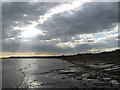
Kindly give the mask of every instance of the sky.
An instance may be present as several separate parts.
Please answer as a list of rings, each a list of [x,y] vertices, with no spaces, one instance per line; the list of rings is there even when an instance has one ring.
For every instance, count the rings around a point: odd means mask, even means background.
[[[118,34],[118,3],[116,2],[85,2],[77,0],[78,1],[68,2],[6,2],[2,3],[2,53],[2,57],[15,56],[42,56],[61,55],[65,55],[81,53],[95,53],[114,50],[118,48],[118,43],[119,39]]]

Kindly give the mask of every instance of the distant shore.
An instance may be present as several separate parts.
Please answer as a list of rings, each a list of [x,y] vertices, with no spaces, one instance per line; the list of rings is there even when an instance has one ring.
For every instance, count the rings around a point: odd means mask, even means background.
[[[119,54],[120,50],[116,50],[114,51],[108,52],[104,52],[97,54],[93,54],[89,53],[85,54],[69,55],[65,56],[64,55],[60,56],[48,56],[40,57],[36,56],[32,57],[14,57],[4,58],[3,61],[3,87],[8,87],[27,88],[33,88],[38,87],[36,88],[56,87],[71,87],[72,84],[72,88],[82,88],[80,87],[87,88],[119,88],[120,86],[120,67]]]
[[[111,66],[112,69],[110,70],[109,68],[108,70],[106,69],[107,65],[108,64],[112,64],[110,65],[114,64],[120,66],[120,49],[117,49],[117,50],[109,52],[104,52],[97,54],[93,54],[89,53],[85,54],[80,54],[68,56],[61,56],[60,58],[67,61],[79,66],[82,66],[89,69],[100,71],[104,73],[111,74],[111,75],[120,76],[120,71],[117,70],[120,70],[120,67],[116,67],[116,68]],[[106,64],[106,67],[100,67],[100,64],[98,63],[103,63],[103,65],[101,65],[102,66]]]
[[[117,71],[117,72],[114,70],[107,70],[109,71],[103,70],[106,68],[96,68],[95,64],[96,65],[100,66],[99,65],[99,63],[114,64],[120,66],[120,59],[119,61],[120,57],[120,49],[116,49],[115,51],[103,52],[94,54],[90,53],[86,53],[74,55],[69,55],[53,56],[40,56],[24,57],[13,57],[1,58],[4,59],[15,59],[19,58],[17,59],[22,58],[58,58],[69,62],[76,65],[85,67],[86,68],[90,68],[88,69],[103,71],[101,72],[107,73],[113,75],[115,75],[120,76],[120,72]]]
[[[61,58],[68,59],[69,58],[73,60],[73,59],[76,60],[79,58],[85,58],[83,59],[94,58],[102,58],[100,57],[104,58],[102,57],[109,58],[117,58],[119,56],[120,50],[120,49],[116,49],[115,51],[104,52],[98,53],[85,53],[73,55],[67,55],[53,56],[18,56],[14,57],[16,56],[6,57],[0,58],[3,59],[16,58]]]

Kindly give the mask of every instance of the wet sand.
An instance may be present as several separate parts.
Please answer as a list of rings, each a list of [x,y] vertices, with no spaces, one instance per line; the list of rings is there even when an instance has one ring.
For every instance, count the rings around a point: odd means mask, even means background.
[[[90,68],[83,67],[81,63],[79,62],[73,61],[71,62],[67,60],[57,59],[53,58],[55,59],[49,58],[51,59],[40,58],[42,59],[36,58],[29,58],[25,59],[23,58],[21,59],[4,59],[3,62],[3,88],[119,88],[120,86],[120,77],[118,76],[112,75],[105,73],[102,72],[98,70],[99,71],[94,70]],[[120,67],[117,65],[109,64],[100,62],[99,65],[93,64],[86,64],[86,66],[94,67],[94,68],[98,67],[103,68],[107,70],[113,69],[117,70],[117,69],[115,69]],[[111,67],[113,68],[110,68]]]

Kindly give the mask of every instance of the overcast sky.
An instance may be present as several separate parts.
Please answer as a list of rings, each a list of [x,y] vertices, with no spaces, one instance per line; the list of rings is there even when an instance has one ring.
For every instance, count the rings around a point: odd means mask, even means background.
[[[67,3],[59,2],[39,2],[41,3],[35,2],[37,3],[29,2],[13,2],[3,3],[2,6],[2,28],[3,28],[2,32],[3,56],[15,55],[17,56],[22,55],[54,55],[69,54],[73,54],[87,52],[96,52],[112,50],[118,48],[118,3],[116,2],[83,2],[76,1]]]

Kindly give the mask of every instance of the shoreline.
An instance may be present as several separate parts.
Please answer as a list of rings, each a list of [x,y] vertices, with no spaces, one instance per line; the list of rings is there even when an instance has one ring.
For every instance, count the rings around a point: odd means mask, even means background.
[[[14,87],[15,82],[22,82],[18,85],[16,86],[19,88],[23,87],[26,88],[33,88],[37,87],[37,88],[55,87],[59,87],[61,84],[64,88],[66,84],[67,85],[69,85],[65,87],[70,87],[70,85],[74,85],[73,86],[72,88],[76,87],[81,88],[81,87],[86,88],[119,88],[120,86],[120,66],[119,57],[119,52],[113,52],[109,53],[105,53],[94,55],[89,54],[87,55],[80,55],[64,56],[60,56],[56,58],[55,57],[49,58],[37,58],[33,57],[28,59],[15,57],[14,60],[11,60],[14,58],[11,58],[3,60],[4,82],[5,84],[4,87],[8,87],[8,84],[7,86],[6,82],[11,82],[9,86],[11,87],[12,87],[12,83]],[[23,75],[22,78],[18,77],[19,73],[23,73],[20,75]],[[13,77],[15,74],[16,81],[12,81],[14,77]],[[7,62],[4,60],[12,61],[13,62]],[[50,63],[49,59],[50,60],[51,58],[52,62]],[[16,72],[18,72],[18,75],[16,75]],[[10,78],[7,76],[11,76],[11,78]],[[9,78],[7,79],[6,79],[6,77]],[[11,74],[11,75],[8,74],[12,73]],[[8,79],[12,79],[10,80],[8,80]]]
[[[26,59],[23,59],[23,61],[19,60],[13,60],[9,59],[7,60],[12,62],[3,63],[4,65],[3,72],[4,70],[4,88],[8,86],[6,83],[6,82],[10,82],[12,83],[9,83],[9,87],[13,87],[15,83],[20,82],[20,84],[14,87],[17,88],[38,88],[55,87],[59,87],[61,84],[62,86],[63,87],[70,87],[72,84],[72,88],[93,88],[119,88],[120,86],[120,79],[119,77],[115,77],[108,74],[104,74],[104,73],[97,70],[93,70],[87,66],[80,64],[82,65],[76,65],[76,61],[74,62],[69,62],[73,60],[66,60],[61,58],[54,60],[56,59],[51,59],[52,61],[51,63],[47,63],[49,62],[49,59],[41,59],[41,60],[37,58],[38,59],[31,59],[30,61]],[[21,79],[18,76],[16,72],[21,73],[22,76]],[[16,79],[17,81],[13,81],[12,78]],[[8,76],[11,76],[13,77],[11,78],[8,77]],[[20,63],[22,64],[20,65],[16,65]],[[9,78],[7,79],[6,79],[6,77]],[[5,75],[8,75],[7,77]],[[43,63],[45,64],[40,64]],[[13,71],[16,70],[15,72]],[[14,76],[15,75],[15,78],[13,76]],[[11,80],[8,80],[9,79],[11,79]],[[7,73],[6,71],[7,69]],[[18,69],[15,69],[16,68]],[[13,72],[15,73],[12,73]],[[11,72],[11,75],[10,74]],[[21,80],[22,79],[24,80]]]
[[[107,57],[110,58],[111,56],[116,57],[117,55],[117,58],[120,54],[120,49],[115,49],[117,50],[105,52],[95,53],[86,53],[71,55],[63,55],[53,56],[55,55],[51,56],[16,56],[4,57],[0,58],[1,59],[5,59],[18,58],[59,58],[72,57],[74,58],[74,60],[78,58],[94,58],[92,57],[97,58]]]

